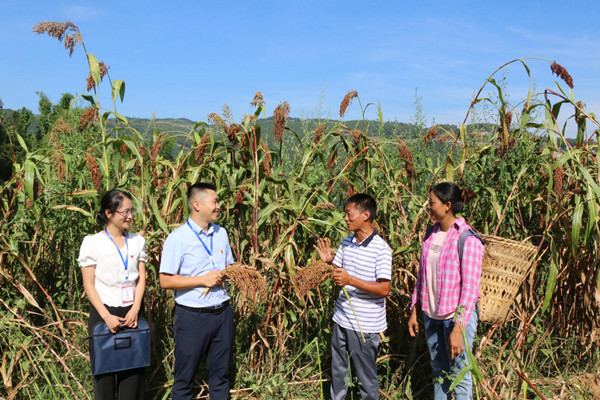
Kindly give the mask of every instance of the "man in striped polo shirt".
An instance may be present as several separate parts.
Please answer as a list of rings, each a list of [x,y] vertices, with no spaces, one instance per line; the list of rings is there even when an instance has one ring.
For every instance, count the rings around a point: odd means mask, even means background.
[[[367,194],[355,194],[346,200],[344,220],[352,234],[345,238],[335,254],[331,248],[329,239],[319,239],[316,248],[321,259],[338,267],[334,272],[334,284],[345,288],[350,299],[341,290],[337,301],[333,317],[332,338],[332,372],[331,395],[332,400],[340,400],[345,398],[348,386],[348,353],[353,364],[355,373],[361,384],[360,391],[363,400],[379,399],[378,381],[376,367],[379,339],[379,333],[387,329],[385,297],[389,294],[390,288],[392,255],[390,247],[378,234],[373,225],[377,210],[375,200]]]

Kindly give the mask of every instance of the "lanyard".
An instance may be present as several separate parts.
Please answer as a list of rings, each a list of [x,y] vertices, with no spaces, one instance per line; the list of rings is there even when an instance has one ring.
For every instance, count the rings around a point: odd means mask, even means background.
[[[210,251],[200,236],[199,233],[194,230],[188,220],[187,224],[189,226],[188,227],[192,230],[199,240],[208,254],[211,261],[214,267],[214,261],[212,256],[213,250],[213,236],[214,235],[210,234],[210,238],[211,239],[210,244]]]
[[[105,227],[105,232],[107,236],[108,236],[115,246],[116,247],[124,266],[126,273],[126,279],[128,279],[128,275],[127,271],[128,267],[128,255],[129,257],[128,247],[127,234],[124,235],[126,245],[127,249],[127,253],[125,257],[125,259],[123,256],[119,248],[116,243],[112,237],[108,232],[106,228]]]

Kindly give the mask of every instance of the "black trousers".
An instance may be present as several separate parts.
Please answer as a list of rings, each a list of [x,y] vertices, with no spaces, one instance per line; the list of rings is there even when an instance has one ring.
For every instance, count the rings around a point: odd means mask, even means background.
[[[228,304],[220,313],[210,313],[200,312],[176,306],[174,328],[175,352],[174,381],[172,393],[172,400],[187,400],[192,399],[193,385],[197,370],[203,356],[205,356],[209,371],[209,394],[211,400],[224,400],[229,398],[229,365],[233,341],[233,310]]]
[[[139,368],[112,373],[94,375],[94,391],[96,400],[113,400],[117,399],[124,400],[144,400],[144,368]],[[90,317],[88,323],[88,335],[91,336],[94,325],[103,321],[98,312],[93,306],[90,306]],[[105,306],[111,314],[121,317],[125,317],[131,306],[125,307],[113,307]],[[90,356],[92,356],[92,349],[90,346]],[[141,317],[141,310],[139,315]]]

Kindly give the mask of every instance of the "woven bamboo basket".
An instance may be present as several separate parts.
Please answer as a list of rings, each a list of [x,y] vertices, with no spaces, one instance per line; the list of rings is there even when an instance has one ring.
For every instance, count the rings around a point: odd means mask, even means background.
[[[482,268],[480,292],[480,320],[487,323],[500,325],[504,323],[518,291],[531,267],[533,266],[537,256],[537,248],[533,245],[495,236],[481,235],[486,242]]]

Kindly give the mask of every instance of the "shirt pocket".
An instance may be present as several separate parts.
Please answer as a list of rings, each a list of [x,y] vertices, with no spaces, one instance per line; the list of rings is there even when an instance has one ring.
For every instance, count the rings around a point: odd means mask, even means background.
[[[212,257],[214,262],[214,268],[219,269],[223,269],[227,266],[226,253],[226,249],[224,248],[216,247],[214,249]]]

